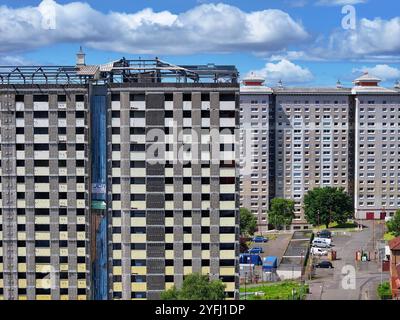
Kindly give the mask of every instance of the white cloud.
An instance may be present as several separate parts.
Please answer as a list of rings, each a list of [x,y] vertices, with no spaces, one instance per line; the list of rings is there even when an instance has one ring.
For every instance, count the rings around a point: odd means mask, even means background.
[[[281,80],[286,84],[290,84],[305,83],[313,80],[314,77],[310,70],[297,65],[286,59],[283,59],[275,63],[272,62],[266,63],[265,67],[259,70],[254,70],[250,72],[258,76],[265,77],[266,81],[275,83]]]
[[[25,57],[18,56],[0,55],[0,65],[16,66],[23,65],[31,65],[32,63],[32,62],[24,58]]]
[[[386,81],[400,79],[400,69],[392,67],[386,64],[380,64],[373,67],[365,67],[353,69],[353,74],[357,74],[359,75],[361,73],[368,72],[371,74],[380,78],[384,81]]]
[[[92,8],[88,3],[74,2],[61,5],[52,0],[45,0],[37,7],[8,8],[0,5],[0,52],[18,51],[22,52],[52,44],[73,42],[98,49],[131,53],[187,54],[194,53],[243,51],[248,52],[272,52],[283,49],[292,44],[303,42],[310,37],[300,22],[296,21],[286,13],[280,10],[269,10],[245,12],[234,6],[223,4],[201,4],[185,12],[176,14],[168,11],[155,12],[149,8],[134,13],[116,12],[102,13]],[[43,21],[43,12],[48,14]],[[55,18],[51,16],[51,12],[55,12]],[[47,21],[50,27],[46,29]]]
[[[366,0],[319,0],[317,3],[317,5],[331,6],[338,6],[343,5],[341,6],[348,5],[353,5],[361,3],[365,3],[368,1]]]
[[[356,57],[375,56],[398,55],[400,54],[400,17],[397,17],[390,20],[385,20],[380,18],[376,18],[373,20],[365,19],[361,19],[356,30],[352,30],[344,31],[344,30],[333,32],[329,39],[330,45],[329,50],[336,55],[342,57]]]

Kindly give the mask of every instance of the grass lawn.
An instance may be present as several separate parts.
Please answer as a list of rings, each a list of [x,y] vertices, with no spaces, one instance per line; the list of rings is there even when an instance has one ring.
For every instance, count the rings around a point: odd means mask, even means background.
[[[246,293],[255,292],[263,292],[264,294],[263,296],[247,295],[247,300],[292,300],[292,290],[295,289],[296,293],[296,299],[304,299],[306,293],[307,285],[301,285],[300,283],[293,281],[284,281],[282,282],[265,285],[261,285],[256,287],[246,288]],[[240,286],[240,292],[245,292],[244,284]],[[241,299],[244,300],[244,296],[242,296]]]
[[[395,238],[395,234],[394,236],[392,233],[388,232],[386,234],[385,232],[384,239],[385,241],[389,241]]]
[[[348,222],[341,224],[336,223],[338,222],[333,222],[329,224],[329,229],[340,230],[344,230],[342,231],[349,230],[349,231],[357,227],[357,224],[354,222]],[[326,229],[326,226],[324,225],[319,225],[312,228],[316,231],[318,231]]]

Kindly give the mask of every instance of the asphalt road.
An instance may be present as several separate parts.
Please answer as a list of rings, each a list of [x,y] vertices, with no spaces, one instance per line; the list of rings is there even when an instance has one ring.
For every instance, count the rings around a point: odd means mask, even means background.
[[[378,298],[376,294],[376,289],[381,280],[386,281],[390,276],[386,273],[381,273],[379,269],[379,265],[377,261],[361,262],[356,262],[355,259],[357,251],[361,250],[375,252],[375,247],[374,243],[378,240],[382,238],[384,231],[384,224],[377,222],[368,221],[363,223],[366,227],[362,231],[350,232],[333,236],[333,242],[334,246],[333,250],[337,251],[337,260],[333,262],[334,269],[316,269],[315,280],[309,281],[311,293],[307,299],[314,300],[374,300]],[[347,275],[349,271],[355,271],[355,277],[351,277]],[[321,261],[327,258],[320,258]]]

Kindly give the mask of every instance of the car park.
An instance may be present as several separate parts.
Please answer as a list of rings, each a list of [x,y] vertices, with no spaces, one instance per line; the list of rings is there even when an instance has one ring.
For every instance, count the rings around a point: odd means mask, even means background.
[[[329,261],[322,261],[314,266],[316,267],[314,268],[319,268],[330,269],[334,268],[331,262]]]

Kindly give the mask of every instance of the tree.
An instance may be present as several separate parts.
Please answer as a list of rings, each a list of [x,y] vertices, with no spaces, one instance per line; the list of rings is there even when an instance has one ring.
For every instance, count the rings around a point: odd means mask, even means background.
[[[340,224],[347,222],[347,220],[353,216],[353,202],[351,197],[341,188],[326,187],[324,188],[317,188],[309,191],[304,198],[304,206],[305,216],[308,222],[314,225],[324,224],[328,229],[330,222],[336,222]]]
[[[253,235],[256,230],[257,226],[257,220],[256,218],[248,209],[244,208],[240,208],[240,233],[243,235],[249,235],[249,236]]]
[[[400,235],[400,209],[398,210],[397,210],[395,214],[391,220],[387,222],[387,225],[388,231],[392,233],[395,237],[399,237]]]
[[[204,275],[197,273],[185,276],[181,289],[178,289],[174,286],[170,289],[166,291],[161,294],[161,299],[164,300],[225,300],[225,284],[220,280],[216,280],[210,281],[208,275]]]
[[[295,201],[281,198],[276,198],[271,201],[270,211],[269,209],[268,214],[268,222],[273,225],[277,229],[281,229],[281,228],[291,224],[292,221],[295,216],[294,212],[295,210]]]

